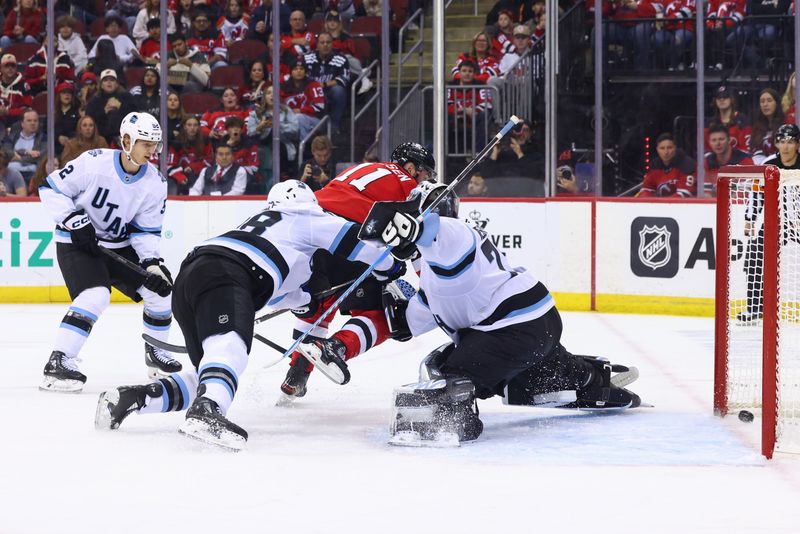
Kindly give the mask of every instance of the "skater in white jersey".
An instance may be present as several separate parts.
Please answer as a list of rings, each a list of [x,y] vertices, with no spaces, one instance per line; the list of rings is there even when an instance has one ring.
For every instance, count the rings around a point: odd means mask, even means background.
[[[156,167],[147,162],[162,148],[162,131],[157,120],[147,113],[132,112],[124,118],[120,127],[121,150],[101,149],[88,150],[64,167],[51,173],[39,188],[40,199],[56,223],[55,236],[58,262],[72,302],[58,329],[52,353],[44,369],[44,379],[39,389],[60,392],[80,392],[87,378],[78,368],[80,351],[95,323],[109,304],[112,286],[136,302],[144,301],[143,331],[157,339],[167,340],[172,317],[170,304],[171,276],[160,257],[159,249],[167,192],[167,183]],[[181,364],[166,352],[145,343],[145,361],[150,376],[165,375],[181,370]],[[104,254],[101,247],[141,265],[149,274],[145,277]]]

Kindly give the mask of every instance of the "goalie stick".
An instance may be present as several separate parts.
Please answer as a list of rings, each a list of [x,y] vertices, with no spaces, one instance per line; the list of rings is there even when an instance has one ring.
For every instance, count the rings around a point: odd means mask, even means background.
[[[466,176],[470,175],[471,171],[486,157],[507,133],[522,121],[517,117],[513,115],[503,127],[447,187],[441,195],[417,217],[418,221],[422,221]],[[389,245],[380,256],[341,294],[331,308],[336,309],[346,297],[362,282],[372,273],[375,268],[389,256],[393,247]],[[330,312],[325,312],[308,328],[298,337],[283,355],[284,358],[289,357],[312,331],[328,316]],[[317,366],[330,380],[338,382],[324,372],[324,366]]]

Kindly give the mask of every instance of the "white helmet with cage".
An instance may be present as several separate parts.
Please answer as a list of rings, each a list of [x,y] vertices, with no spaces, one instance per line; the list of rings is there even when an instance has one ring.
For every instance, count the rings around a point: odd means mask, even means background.
[[[125,116],[120,125],[120,139],[121,149],[129,159],[139,166],[146,162],[138,162],[132,159],[131,154],[137,140],[149,141],[157,143],[156,154],[160,153],[163,147],[162,138],[162,130],[158,121],[151,114],[143,112],[132,112]],[[128,143],[125,142],[126,135],[129,139]]]
[[[310,187],[298,180],[291,179],[275,184],[268,193],[267,200],[270,206],[278,204],[285,206],[297,204],[310,203],[317,204],[317,199]]]

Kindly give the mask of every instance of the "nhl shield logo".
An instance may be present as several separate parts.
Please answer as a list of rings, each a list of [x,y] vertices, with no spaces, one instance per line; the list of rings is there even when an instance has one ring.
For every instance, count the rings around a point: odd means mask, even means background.
[[[671,256],[671,252],[670,241],[671,233],[666,226],[649,226],[645,225],[639,232],[639,243],[638,252],[640,261],[645,265],[655,270],[669,263]]]
[[[637,217],[632,221],[630,229],[630,266],[633,274],[640,277],[655,278],[671,278],[677,275],[679,268],[679,245],[680,229],[676,220],[668,217]]]

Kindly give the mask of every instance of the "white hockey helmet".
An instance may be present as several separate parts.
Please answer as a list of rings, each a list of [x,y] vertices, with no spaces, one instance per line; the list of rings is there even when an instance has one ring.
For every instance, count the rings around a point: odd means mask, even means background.
[[[151,141],[157,143],[156,154],[160,153],[163,147],[162,136],[162,130],[158,121],[151,114],[143,112],[131,112],[125,116],[120,125],[120,144],[123,152],[130,158],[132,150],[137,140]],[[127,148],[123,138],[127,135],[129,137],[130,143]],[[144,163],[134,162],[140,165]]]
[[[447,185],[440,182],[430,181],[425,181],[418,184],[409,194],[408,200],[419,199],[419,211],[421,212],[425,210],[443,194],[447,188]],[[443,217],[457,218],[458,214],[459,200],[457,196],[453,191],[449,191],[444,199],[436,205],[432,212],[438,214]]]
[[[285,206],[288,205],[308,203],[317,204],[317,199],[310,187],[298,180],[290,179],[276,184],[271,188],[268,194],[267,200],[270,205],[280,204]]]

